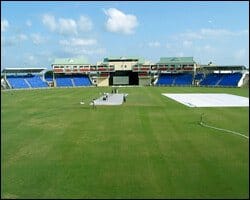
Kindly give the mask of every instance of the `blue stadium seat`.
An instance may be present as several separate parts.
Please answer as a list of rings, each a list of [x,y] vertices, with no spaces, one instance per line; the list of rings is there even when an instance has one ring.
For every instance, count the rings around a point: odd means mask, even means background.
[[[12,76],[7,76],[7,79],[10,84],[12,88],[16,89],[17,88],[37,88],[48,87],[47,83],[43,82],[40,76],[32,75],[19,76],[15,76],[11,75]]]
[[[29,83],[32,88],[39,88],[48,87],[47,83],[43,81],[42,80],[40,76],[29,76],[25,78]]]
[[[208,74],[200,83],[200,85],[217,86],[238,86],[238,83],[242,76],[242,74],[240,73],[222,74],[217,74],[213,73],[215,74]]]
[[[238,83],[242,76],[242,74],[240,73],[234,73],[232,74],[225,74],[224,73],[223,78],[218,85],[223,86],[238,86]]]
[[[204,74],[202,73],[197,73],[194,78],[194,80],[202,80],[204,78]]]
[[[8,76],[7,79],[9,83],[13,89],[25,88],[29,88],[29,86],[25,81],[24,76]]]
[[[192,74],[188,74],[184,73],[185,74],[177,74],[175,75],[176,77],[174,81],[174,85],[192,85],[192,81],[193,79]]]
[[[77,77],[73,77],[73,79],[75,86],[90,86],[91,84],[91,82],[88,76],[81,76]]]
[[[53,77],[45,77],[45,80],[50,82],[53,81]]]
[[[172,85],[175,77],[170,74],[161,74],[156,84],[157,85]]]
[[[157,85],[192,85],[192,82],[193,78],[192,74],[182,73],[184,74],[161,74],[156,84]]]
[[[215,86],[220,82],[223,77],[223,75],[221,74],[211,73],[213,74],[208,74],[200,83],[200,85]]]
[[[58,87],[65,87],[82,86],[91,86],[92,84],[88,76],[86,75],[70,75],[72,76],[68,76],[56,77],[56,82]]]
[[[57,87],[73,87],[72,80],[71,82],[71,77],[70,76],[66,76],[64,77],[56,77],[56,81]]]

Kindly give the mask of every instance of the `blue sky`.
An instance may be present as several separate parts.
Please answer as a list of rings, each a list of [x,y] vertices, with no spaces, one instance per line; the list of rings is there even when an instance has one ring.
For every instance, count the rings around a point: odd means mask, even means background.
[[[107,2],[103,1],[93,2],[79,2],[75,1],[65,2],[17,2],[1,1],[1,68],[8,67],[50,67],[55,58],[67,58],[82,57],[87,59],[92,64],[102,61],[104,57],[113,56],[140,56],[151,62],[158,62],[160,57],[181,56],[193,56],[195,61],[202,64],[206,64],[211,61],[216,64],[223,65],[232,64],[249,66],[249,2],[234,2],[230,1],[216,2],[174,2],[154,1],[136,2],[129,1],[121,2],[117,1]]]

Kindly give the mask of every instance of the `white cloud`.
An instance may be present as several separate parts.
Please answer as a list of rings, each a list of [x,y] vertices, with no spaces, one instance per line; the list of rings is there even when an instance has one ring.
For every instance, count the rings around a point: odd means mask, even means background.
[[[29,67],[38,67],[36,66],[48,67],[50,66],[56,56],[54,56],[48,49],[44,49],[46,50],[36,51],[22,52],[19,63],[21,63],[21,65]],[[53,60],[50,59],[53,58]]]
[[[42,18],[42,22],[49,30],[53,32],[57,32],[62,35],[77,35],[79,32],[84,31],[84,32],[92,30],[93,24],[91,20],[88,17],[84,16],[79,16],[81,17],[77,20],[72,19],[68,18],[62,18],[56,19],[55,16],[49,14],[45,14]]]
[[[89,31],[91,30],[93,26],[92,22],[89,18],[84,16],[80,16],[80,18],[77,22],[78,27],[80,31]]]
[[[64,52],[73,56],[88,55],[95,55],[93,54],[103,55],[106,51],[106,49],[95,46],[97,45],[97,41],[94,39],[76,38],[72,38],[68,40],[60,40],[59,43],[63,48],[62,48]]]
[[[188,32],[177,34],[179,35],[174,36],[175,39],[179,40],[181,38],[188,40],[199,40],[204,38],[204,36],[203,36],[198,32],[194,32],[188,31]]]
[[[212,51],[214,48],[209,45],[206,45],[202,48],[207,51]]]
[[[30,35],[31,37],[32,42],[36,45],[38,45],[44,42],[44,38],[39,34],[35,33],[36,34],[32,34]]]
[[[80,46],[89,46],[97,44],[97,41],[95,39],[91,39],[77,38],[72,38],[68,40],[61,40],[60,39],[59,44],[67,46],[75,46],[73,47]]]
[[[28,62],[25,61],[24,65],[27,66],[31,66],[35,67],[38,63],[43,63],[40,61],[44,60],[40,57],[38,57],[30,53],[27,54],[26,52],[25,55],[24,55]]]
[[[1,20],[1,32],[5,32],[9,26],[9,24],[8,20],[4,19],[5,20]]]
[[[106,27],[108,31],[113,32],[126,34],[130,34],[134,33],[134,30],[138,25],[137,17],[135,15],[127,14],[126,14],[119,10],[115,8],[109,8],[108,10],[104,10],[104,12],[108,17],[108,19],[106,23]]]
[[[183,57],[184,55],[184,53],[182,52],[180,52],[178,53],[177,54],[178,57]]]
[[[58,29],[60,34],[66,35],[77,34],[77,26],[76,22],[72,19],[70,19],[60,18],[58,21]]]
[[[74,54],[72,55],[104,55],[106,53],[106,49],[104,48],[86,49],[88,48],[84,49],[83,47],[82,49],[77,50],[69,51]]]
[[[244,59],[247,55],[247,53],[246,49],[242,48],[244,49],[237,50],[234,54],[234,56],[236,60],[240,60]]]
[[[29,55],[31,56],[28,56],[29,61],[34,61],[35,59],[33,55]]]
[[[31,20],[27,20],[26,23],[27,26],[30,27],[32,26],[32,24]]]
[[[5,47],[9,46],[13,46],[17,45],[18,42],[17,41],[16,37],[11,37],[7,38],[3,37],[3,39],[1,41],[1,46],[5,46]]]
[[[149,42],[148,45],[150,47],[160,47],[161,46],[159,42],[157,41],[153,41],[155,42]]]
[[[167,43],[166,46],[167,49],[171,49],[172,47],[173,46],[169,43]]]
[[[106,53],[106,49],[104,48],[92,48],[84,47],[78,48],[80,47],[65,46],[67,47],[64,47],[63,51],[66,53],[75,57],[75,56],[88,55],[104,55]]]
[[[206,37],[214,37],[229,36],[234,35],[234,32],[228,31],[230,30],[220,29],[201,29],[200,32],[200,34],[204,36],[204,37],[208,36]]]
[[[202,46],[195,46],[193,49],[195,54],[197,54],[202,55],[202,54],[206,57],[210,59],[212,57],[215,55],[219,56],[217,55],[221,52],[219,51],[218,50],[218,46],[217,48],[208,44],[206,44]],[[220,47],[219,48],[220,50]]]
[[[198,40],[212,38],[216,39],[226,37],[243,36],[248,36],[249,33],[248,30],[232,31],[225,29],[216,29],[204,28],[197,31],[189,31],[176,35],[174,38],[178,40],[181,38],[185,40]]]
[[[20,44],[20,42],[24,41],[28,39],[28,36],[24,34],[17,34],[19,35],[9,37],[5,37],[1,36],[1,46],[6,46],[4,47],[10,46],[14,46]]]
[[[193,42],[188,40],[184,40],[183,43],[183,47],[190,48],[192,46]]]
[[[43,15],[42,19],[42,23],[47,27],[48,27],[50,31],[55,31],[57,26],[56,25],[56,21],[54,16],[49,14],[44,14],[46,15]]]
[[[237,34],[240,35],[244,35],[248,36],[249,34],[249,30],[240,30],[242,31],[238,31]]]
[[[220,37],[233,36],[231,37],[236,36],[247,36],[248,34],[248,30],[232,31],[224,29],[201,29],[200,31],[202,35],[210,37]]]
[[[23,34],[19,34],[17,37],[18,40],[23,41],[28,39],[27,35]]]

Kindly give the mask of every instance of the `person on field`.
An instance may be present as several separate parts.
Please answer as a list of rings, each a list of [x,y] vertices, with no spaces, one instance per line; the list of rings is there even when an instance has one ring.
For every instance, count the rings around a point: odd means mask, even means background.
[[[94,98],[92,101],[92,108],[95,109],[96,109],[95,100]]]

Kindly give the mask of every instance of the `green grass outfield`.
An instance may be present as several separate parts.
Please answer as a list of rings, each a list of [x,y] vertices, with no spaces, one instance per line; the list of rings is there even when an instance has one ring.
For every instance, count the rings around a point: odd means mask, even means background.
[[[161,95],[161,93],[223,93],[234,94],[249,97],[248,88],[148,87],[118,88],[119,92],[129,93],[127,102],[121,106],[98,106],[95,111],[87,104],[94,98],[99,97],[99,92],[111,92],[112,88],[75,88],[32,90],[25,90],[1,92],[1,187],[1,198],[8,198],[249,198],[249,139],[203,127],[198,124],[201,113],[205,113],[204,120],[209,125],[227,129],[249,135],[249,107],[221,108],[190,108]],[[86,105],[79,105],[83,97]]]

